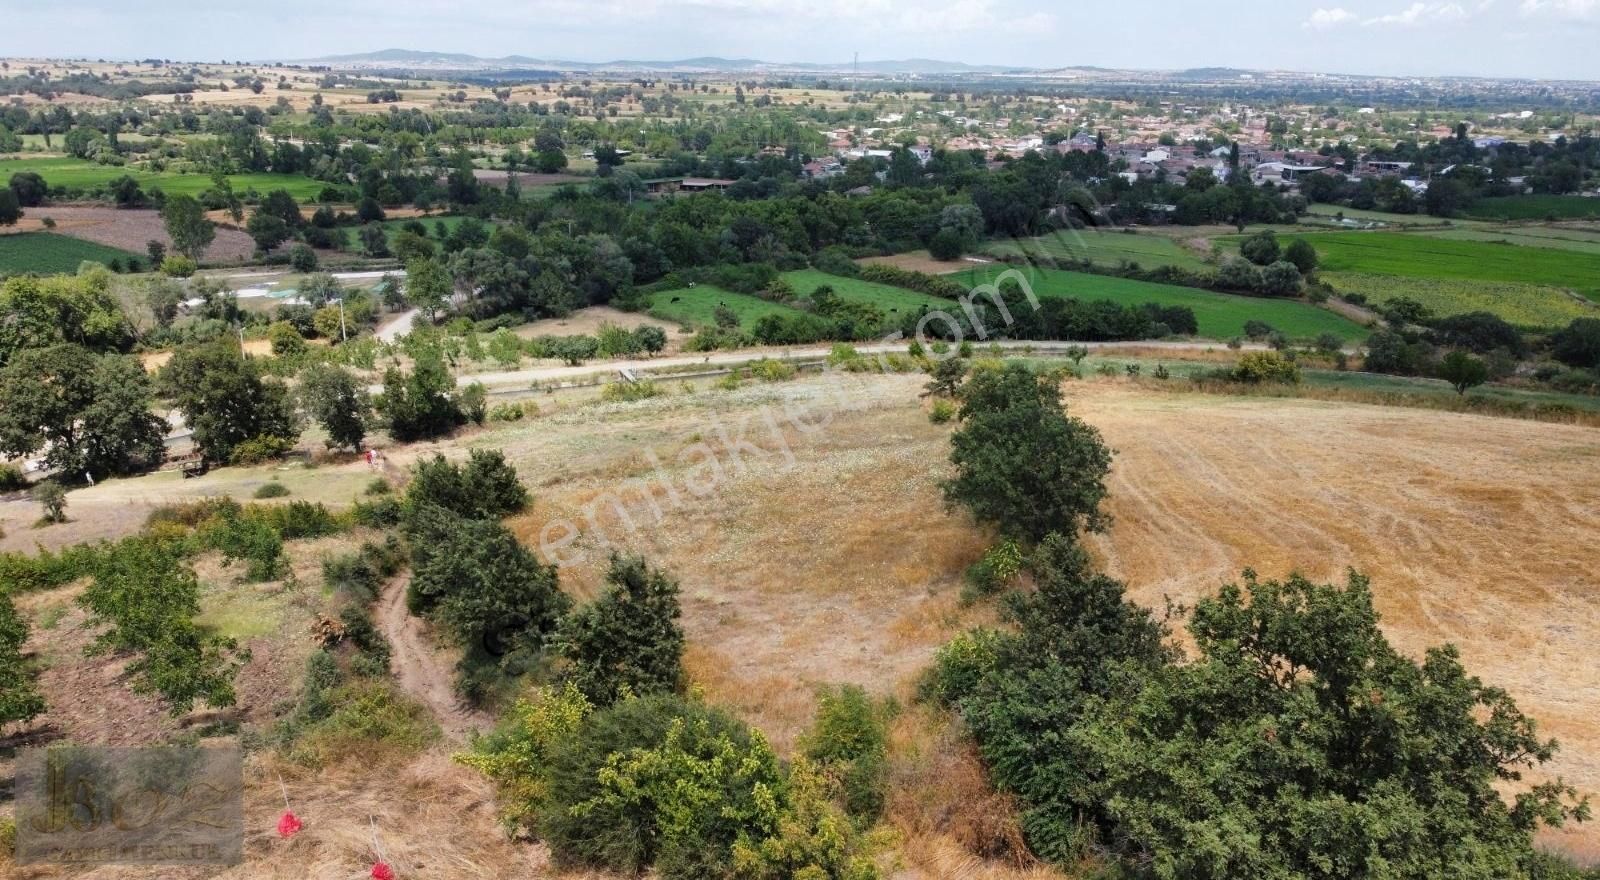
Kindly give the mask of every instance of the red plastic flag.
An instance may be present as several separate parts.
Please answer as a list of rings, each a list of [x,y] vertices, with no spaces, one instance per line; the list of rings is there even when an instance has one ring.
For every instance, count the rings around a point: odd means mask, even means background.
[[[299,832],[303,828],[303,824],[292,811],[286,810],[280,818],[277,824],[277,832],[281,838],[288,838]]]

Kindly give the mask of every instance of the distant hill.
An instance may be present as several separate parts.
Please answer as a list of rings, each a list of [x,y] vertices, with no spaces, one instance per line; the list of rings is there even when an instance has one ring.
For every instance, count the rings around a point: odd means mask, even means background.
[[[674,60],[645,60],[623,59],[601,62],[541,59],[518,55],[495,58],[463,54],[392,48],[368,53],[334,55],[309,59],[299,59],[297,63],[320,64],[354,67],[392,67],[399,66],[441,69],[528,69],[578,71],[597,70],[638,70],[688,72],[712,71],[719,72],[751,71],[850,72],[854,70],[871,74],[922,74],[1028,72],[1030,68],[978,65],[924,58],[854,62],[822,63],[801,62],[785,63],[746,58],[698,57]]]

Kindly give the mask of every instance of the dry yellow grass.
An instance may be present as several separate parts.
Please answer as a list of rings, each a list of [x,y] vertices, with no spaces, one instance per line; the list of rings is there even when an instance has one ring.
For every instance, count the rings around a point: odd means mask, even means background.
[[[1471,671],[1510,691],[1564,746],[1553,769],[1586,791],[1600,792],[1600,670],[1584,660],[1600,629],[1592,599],[1600,587],[1600,431],[1579,426],[1324,401],[1162,393],[1127,382],[1090,380],[1064,386],[1072,410],[1100,428],[1117,454],[1110,486],[1113,529],[1090,540],[1102,563],[1148,605],[1193,600],[1250,565],[1271,578],[1297,568],[1315,578],[1335,579],[1350,565],[1371,574],[1388,635],[1408,653],[1448,640],[1460,645]],[[532,422],[493,425],[455,441],[396,449],[394,468],[437,450],[458,457],[468,445],[503,448],[535,493],[535,505],[511,524],[533,546],[547,524],[572,518],[584,527],[586,559],[562,566],[563,588],[583,599],[600,590],[605,558],[587,512],[617,547],[641,552],[682,580],[690,676],[706,697],[758,725],[786,753],[811,722],[817,684],[852,681],[906,704],[933,651],[956,631],[993,619],[990,608],[962,608],[956,600],[960,570],[982,551],[988,536],[941,506],[936,481],[946,473],[948,427],[930,426],[917,395],[921,377],[839,376],[614,404],[554,403]],[[252,786],[250,866],[225,876],[340,877],[359,871],[367,812],[381,808],[380,823],[405,821],[430,850],[406,854],[429,877],[544,876],[542,852],[501,842],[482,782],[443,762],[441,746],[405,770],[343,768],[326,779],[304,780],[319,811],[318,834],[283,849],[267,835],[277,783],[257,772]],[[898,878],[1011,878],[1060,876],[994,844],[1011,834],[1011,806],[987,789],[981,767],[948,721],[918,706],[896,719],[886,857]],[[743,473],[731,465],[729,440],[744,415],[845,404],[823,430],[752,430]],[[367,478],[364,467],[338,465],[296,476],[296,497],[354,498]],[[163,476],[141,493],[135,480],[111,484],[104,499],[85,493],[78,511],[185,492]],[[682,457],[702,444],[726,465],[726,476],[701,498],[680,491],[694,471]],[[658,519],[636,481],[653,473],[652,453],[680,489],[676,503],[658,486],[650,493],[663,512]],[[1573,853],[1593,852],[1600,835],[1588,826],[1550,839]],[[206,479],[241,492],[269,474],[228,468]]]
[[[1091,540],[1107,570],[1127,582],[1134,598],[1155,607],[1168,598],[1189,603],[1249,565],[1270,578],[1298,570],[1312,578],[1338,580],[1350,565],[1371,576],[1385,631],[1398,648],[1414,655],[1443,641],[1458,644],[1470,671],[1508,690],[1563,746],[1550,769],[1587,792],[1600,794],[1600,668],[1586,659],[1600,632],[1600,447],[1600,432],[1592,428],[1450,413],[1309,401],[1154,395],[1116,384],[1084,383],[1067,386],[1077,413],[1100,428],[1117,453],[1110,487],[1111,531]],[[1579,853],[1600,853],[1600,830],[1591,824],[1551,837]]]

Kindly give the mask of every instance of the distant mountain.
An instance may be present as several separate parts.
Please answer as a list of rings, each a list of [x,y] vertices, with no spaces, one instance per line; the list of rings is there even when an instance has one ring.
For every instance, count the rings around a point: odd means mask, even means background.
[[[980,65],[921,58],[856,62],[822,63],[799,62],[791,63],[770,62],[757,59],[707,56],[674,60],[641,60],[623,59],[601,62],[541,59],[518,55],[489,59],[468,54],[399,49],[387,49],[368,53],[336,55],[299,60],[300,63],[369,68],[390,67],[410,67],[440,69],[527,69],[573,71],[608,70],[629,70],[679,72],[793,71],[800,72],[859,72],[871,74],[935,74],[1029,72],[1030,68]]]

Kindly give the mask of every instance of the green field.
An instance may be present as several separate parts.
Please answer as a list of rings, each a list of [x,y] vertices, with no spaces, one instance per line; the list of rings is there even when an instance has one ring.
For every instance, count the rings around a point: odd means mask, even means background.
[[[28,232],[0,235],[0,274],[47,273],[73,273],[83,261],[107,263],[114,259],[126,262],[130,259],[146,260],[145,256],[56,233],[40,232]]]
[[[702,284],[691,288],[681,288],[657,293],[652,296],[650,313],[664,320],[693,325],[710,325],[715,323],[714,311],[718,305],[725,305],[739,317],[741,326],[747,328],[766,314],[797,315],[797,310],[753,296],[728,291]]]
[[[1258,319],[1294,339],[1310,339],[1324,333],[1331,333],[1348,342],[1363,339],[1368,334],[1365,328],[1335,313],[1300,301],[1240,296],[1177,286],[1053,269],[1029,269],[1024,271],[1038,296],[1069,296],[1084,300],[1109,300],[1124,305],[1135,305],[1149,302],[1188,307],[1194,311],[1201,336],[1216,339],[1230,339],[1242,335],[1245,322]],[[964,271],[951,277],[969,288],[990,281],[1009,267],[989,266]]]
[[[428,239],[437,246],[440,242],[437,231],[439,225],[443,224],[446,229],[453,232],[466,217],[453,215],[412,218],[405,218],[385,220],[381,223],[391,244],[395,236],[414,220],[421,223],[426,229]]]
[[[1600,219],[1600,198],[1548,195],[1523,195],[1482,199],[1476,202],[1463,212],[1468,217],[1488,219],[1521,220],[1542,219],[1553,217],[1560,219]]]
[[[104,165],[68,157],[22,158],[0,160],[0,180],[8,180],[13,173],[31,171],[39,173],[51,187],[90,188],[100,186],[125,175],[133,177],[146,191],[158,187],[168,194],[197,195],[212,186],[210,175],[196,173],[152,172],[131,167]],[[313,200],[327,184],[301,175],[284,175],[265,173],[230,174],[229,179],[235,192],[242,195],[253,189],[263,194],[274,189],[285,189],[301,201]]]
[[[1431,236],[1376,232],[1356,232],[1301,235],[1317,249],[1323,270],[1327,272],[1473,281],[1493,281],[1561,287],[1573,290],[1600,302],[1600,255],[1548,248],[1534,248],[1474,241],[1449,240]]]
[[[1136,263],[1144,269],[1172,266],[1187,269],[1201,269],[1205,264],[1200,257],[1171,238],[1158,235],[1087,230],[1064,230],[1050,235],[1027,239],[998,242],[988,247],[988,252],[1002,256],[1019,254],[1041,262],[1048,260],[1087,260],[1100,265],[1114,266],[1124,263]]]
[[[1374,210],[1352,208],[1343,206],[1318,203],[1310,205],[1307,210],[1308,214],[1323,218],[1335,218],[1341,216],[1347,219],[1393,225],[1426,226],[1444,226],[1448,221],[1444,219],[1424,214],[1399,214]]]
[[[1556,287],[1496,281],[1414,278],[1356,273],[1322,272],[1320,278],[1341,293],[1358,293],[1374,304],[1381,304],[1398,297],[1405,297],[1423,303],[1436,317],[1481,311],[1490,312],[1517,326],[1533,329],[1548,329],[1560,327],[1579,317],[1600,317],[1600,310]]]
[[[1456,227],[1417,233],[1443,239],[1499,243],[1531,247],[1548,248],[1600,255],[1600,231],[1592,231],[1544,226],[1497,226],[1476,225],[1469,227]]]
[[[915,314],[924,306],[934,309],[948,308],[951,304],[949,300],[906,289],[853,278],[848,278],[813,269],[806,269],[783,273],[782,277],[791,284],[801,298],[809,297],[818,286],[830,285],[839,297],[845,300],[868,303],[881,309],[890,317],[906,314]]]

